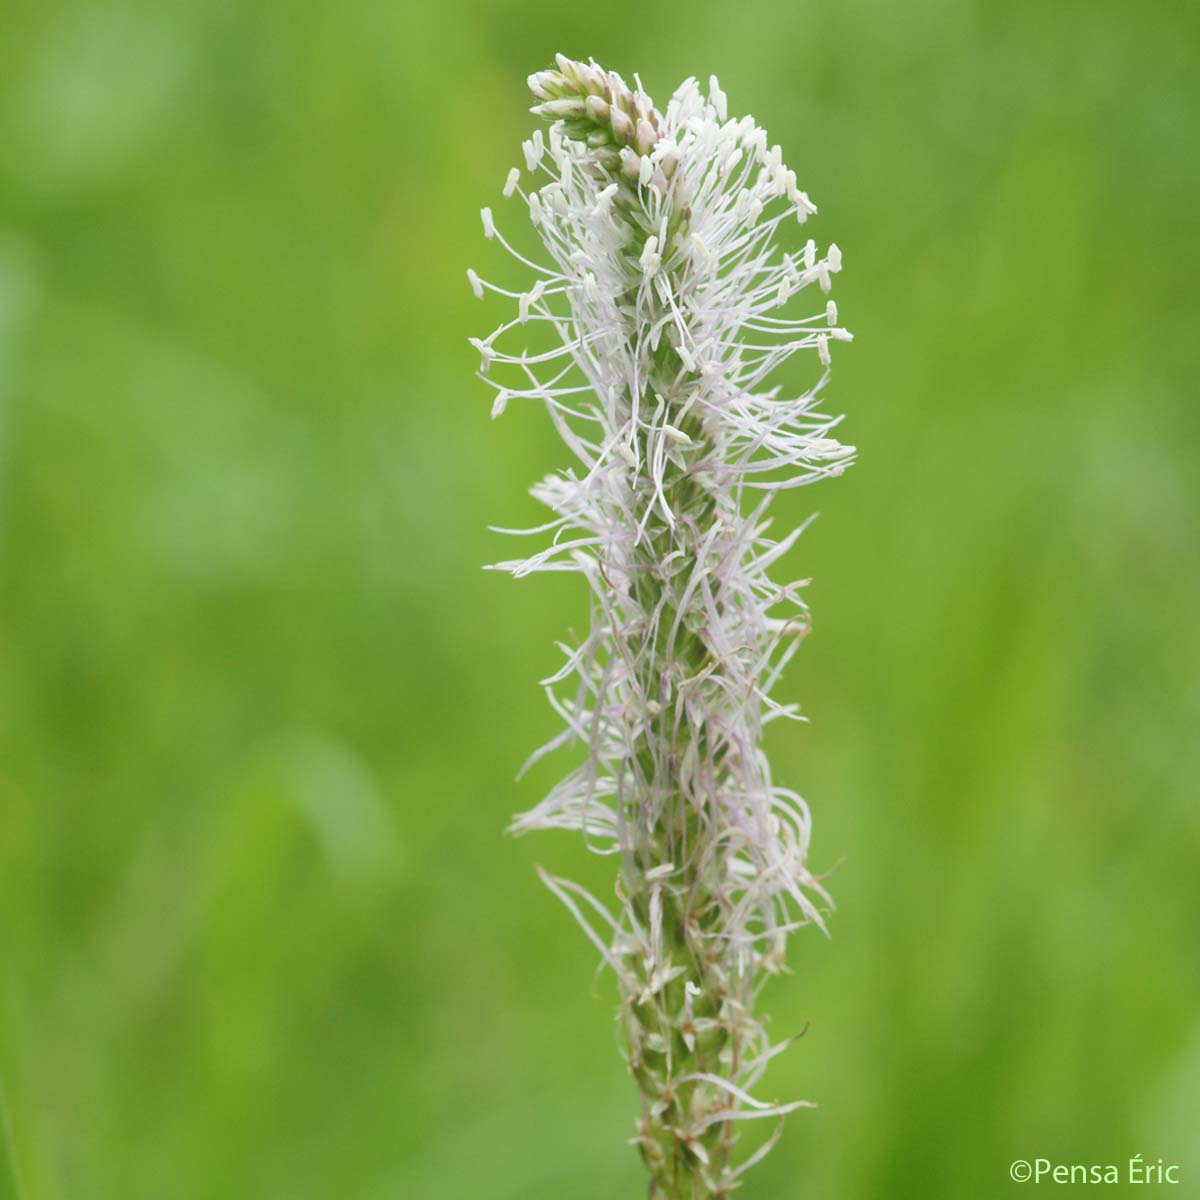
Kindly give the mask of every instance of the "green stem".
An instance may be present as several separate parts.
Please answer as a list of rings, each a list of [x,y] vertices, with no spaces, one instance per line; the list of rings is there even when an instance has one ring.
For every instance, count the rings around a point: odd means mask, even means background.
[[[728,1079],[741,1047],[730,1044],[730,1014],[749,1004],[748,981],[729,978],[724,969],[719,941],[712,936],[725,928],[730,902],[722,880],[727,867],[723,852],[699,861],[695,849],[710,839],[716,797],[703,797],[707,813],[702,815],[674,773],[688,746],[675,743],[673,707],[668,705],[650,722],[640,764],[647,775],[655,769],[649,746],[672,746],[667,768],[673,777],[654,780],[657,793],[668,795],[657,822],[648,826],[636,801],[628,815],[639,836],[624,873],[633,909],[643,928],[649,928],[652,887],[645,879],[645,869],[668,862],[676,866],[671,888],[661,889],[663,961],[684,970],[659,991],[643,1000],[650,983],[642,962],[635,965],[636,988],[624,997],[630,1068],[642,1093],[641,1149],[651,1175],[650,1196],[658,1200],[700,1200],[727,1194],[720,1181],[729,1162],[733,1139],[732,1122],[717,1120],[693,1134],[706,1119],[728,1108],[729,1097],[715,1085],[686,1077],[706,1074]],[[683,577],[697,560],[696,539],[712,524],[718,500],[682,468],[664,488],[668,504],[682,519],[671,529],[664,520],[650,529],[634,563],[634,598],[642,612],[655,612],[667,588],[659,570],[670,553],[683,550]],[[673,665],[676,677],[692,678],[711,664],[704,638],[682,620],[672,642],[678,610],[668,599],[646,662],[643,695],[657,696],[663,671]],[[705,453],[705,432],[697,415],[680,418],[680,426],[696,444],[695,457]],[[700,739],[699,756],[704,759],[706,731],[682,722],[678,734]],[[720,754],[713,763],[715,787],[722,765]],[[669,408],[681,412],[684,403],[668,399]],[[695,986],[688,1016],[688,984]],[[663,376],[674,379],[675,369],[664,369]],[[653,495],[644,495],[641,503],[654,504]],[[728,1047],[734,1061],[721,1057]]]

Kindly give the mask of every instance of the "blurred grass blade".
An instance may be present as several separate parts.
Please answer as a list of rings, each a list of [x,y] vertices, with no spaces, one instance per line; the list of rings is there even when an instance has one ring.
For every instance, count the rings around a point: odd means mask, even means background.
[[[17,1156],[15,1138],[3,1081],[0,1078],[0,1200],[25,1200],[25,1192],[22,1185]]]

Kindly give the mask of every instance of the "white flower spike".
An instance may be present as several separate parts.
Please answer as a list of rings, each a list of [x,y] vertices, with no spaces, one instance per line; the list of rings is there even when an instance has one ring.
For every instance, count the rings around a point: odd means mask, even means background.
[[[569,743],[584,747],[585,759],[536,808],[515,818],[513,830],[580,829],[594,850],[620,855],[616,914],[575,884],[543,874],[618,977],[629,1068],[643,1097],[637,1140],[650,1173],[654,1198],[725,1197],[772,1142],[738,1166],[733,1154],[739,1120],[780,1117],[805,1103],[768,1103],[750,1094],[775,1052],[753,1007],[763,978],[782,969],[786,934],[823,919],[832,902],[806,865],[811,820],[803,798],[774,782],[760,745],[763,725],[798,713],[769,694],[809,625],[800,582],[776,583],[768,575],[802,531],[768,539],[766,509],[777,492],[842,474],[855,452],[830,436],[840,420],[818,412],[817,395],[825,380],[789,399],[770,377],[799,350],[828,369],[832,343],[851,340],[826,293],[843,260],[835,244],[822,256],[811,239],[795,254],[781,246],[780,230],[790,217],[802,223],[817,210],[751,118],[728,119],[726,97],[714,76],[704,94],[693,79],[682,84],[663,113],[615,73],[558,56],[557,68],[530,76],[529,85],[551,127],[524,144],[529,212],[551,260],[542,266],[519,255],[484,208],[483,229],[535,276],[534,284],[503,289],[469,273],[470,285],[512,298],[516,312],[487,338],[471,340],[481,355],[480,376],[496,390],[495,417],[513,400],[543,403],[577,465],[537,483],[531,493],[552,511],[550,544],[528,557],[497,564],[517,577],[544,571],[577,571],[592,591],[592,627],[544,686],[567,728],[530,760]],[[536,330],[552,335],[551,349],[530,352],[523,339]]]

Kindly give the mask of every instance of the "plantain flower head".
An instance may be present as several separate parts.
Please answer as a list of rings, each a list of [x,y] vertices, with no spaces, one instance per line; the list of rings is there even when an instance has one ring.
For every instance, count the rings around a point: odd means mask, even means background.
[[[851,341],[828,294],[843,262],[840,250],[804,236],[816,208],[752,118],[731,118],[715,76],[706,90],[688,79],[660,113],[637,81],[559,56],[556,68],[529,77],[537,114],[552,123],[523,144],[523,167],[511,170],[502,192],[535,226],[548,257],[532,262],[507,240],[489,208],[482,211],[483,230],[517,262],[522,283],[509,288],[467,273],[473,291],[508,297],[513,314],[488,336],[474,339],[482,379],[494,389],[493,417],[522,400],[545,406],[573,461],[531,489],[551,513],[545,525],[521,532],[542,539],[534,552],[496,565],[517,577],[560,570],[582,575],[591,595],[591,626],[543,685],[565,728],[533,757],[574,745],[583,758],[538,806],[514,819],[513,830],[575,829],[599,852],[617,856],[619,905],[615,912],[569,881],[543,876],[580,922],[618,979],[629,1067],[643,1098],[637,1139],[658,1196],[725,1195],[753,1159],[734,1165],[738,1121],[777,1116],[802,1105],[762,1101],[751,1092],[776,1050],[753,1008],[760,981],[783,968],[786,936],[805,924],[823,925],[831,901],[806,864],[811,820],[803,798],[775,782],[760,745],[765,724],[800,714],[771,698],[772,689],[809,625],[801,581],[776,576],[800,529],[772,538],[767,511],[776,493],[842,474],[856,452],[833,436],[840,419],[819,411],[834,343]],[[805,392],[790,395],[776,379],[777,369],[798,352],[811,354],[815,378]]]

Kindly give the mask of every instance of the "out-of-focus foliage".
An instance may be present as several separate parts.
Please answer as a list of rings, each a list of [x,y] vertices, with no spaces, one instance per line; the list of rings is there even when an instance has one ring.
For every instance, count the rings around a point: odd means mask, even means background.
[[[862,459],[843,480],[788,498],[781,519],[824,510],[792,557],[812,585],[815,630],[786,684],[814,722],[773,732],[775,771],[812,803],[817,866],[838,861],[833,939],[797,938],[794,970],[763,997],[781,1035],[813,1022],[765,1091],[817,1100],[752,1178],[746,1196],[867,1199],[1005,1196],[1013,1157],[1084,1163],[1170,1158],[1200,1187],[1200,624],[1197,230],[1200,23],[1191,5],[1162,2],[662,3],[627,13],[552,3],[57,3],[5,0],[0,39],[0,1130],[0,1195],[35,1200],[287,1197],[291,1200],[606,1200],[643,1193],[631,1134],[634,1096],[616,1055],[609,981],[591,981],[594,955],[530,869],[540,859],[605,891],[612,870],[569,836],[511,844],[500,831],[562,764],[511,782],[523,755],[556,727],[533,682],[557,661],[551,642],[584,612],[580,587],[483,575],[478,565],[511,550],[484,528],[533,516],[525,485],[563,460],[544,416],[516,406],[494,426],[465,336],[492,327],[463,270],[500,266],[478,231],[481,203],[512,227],[520,215],[497,194],[532,121],[522,80],[559,49],[641,76],[660,99],[685,75],[719,73],[732,107],[765,122],[821,209],[813,232],[846,250],[836,298],[858,341],[838,355],[830,397]]]

